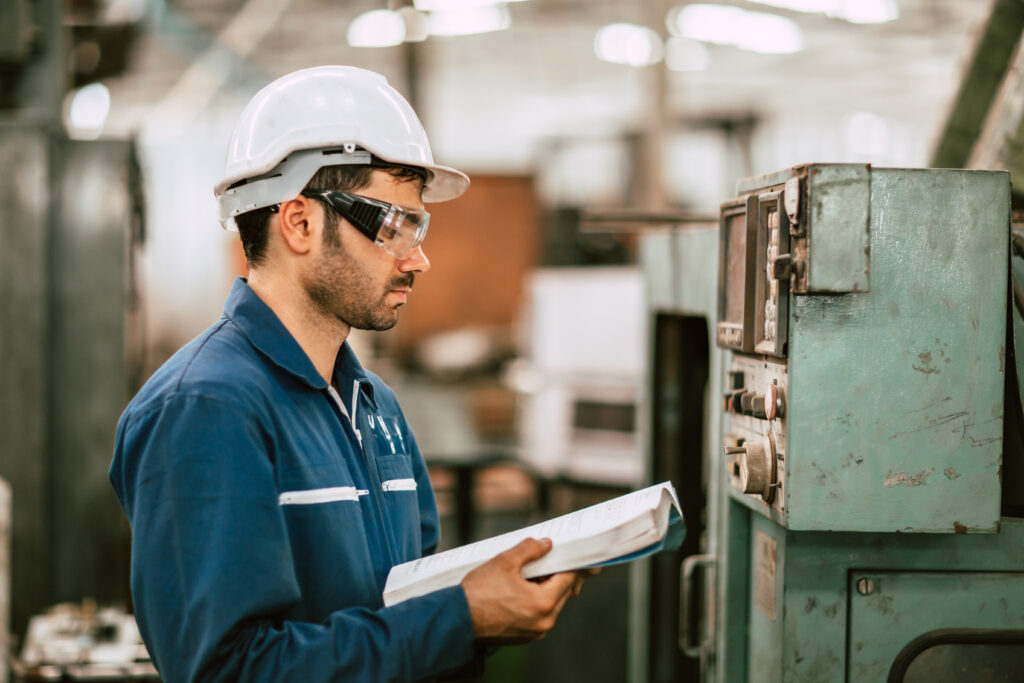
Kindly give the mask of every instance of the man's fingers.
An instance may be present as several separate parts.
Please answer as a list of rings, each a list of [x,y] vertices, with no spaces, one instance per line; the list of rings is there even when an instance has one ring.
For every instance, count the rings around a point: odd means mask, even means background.
[[[578,580],[575,572],[560,572],[547,577],[544,581],[537,584],[538,588],[551,599],[556,600],[570,596],[575,584]]]
[[[508,550],[500,554],[499,557],[503,556],[517,567],[521,567],[526,564],[543,556],[551,549],[552,543],[550,539],[543,539],[527,538]]]
[[[551,614],[557,617],[566,604],[568,600],[578,595],[582,581],[576,574],[576,572],[567,572],[555,576],[568,576],[569,578],[564,591],[558,597],[552,610]]]

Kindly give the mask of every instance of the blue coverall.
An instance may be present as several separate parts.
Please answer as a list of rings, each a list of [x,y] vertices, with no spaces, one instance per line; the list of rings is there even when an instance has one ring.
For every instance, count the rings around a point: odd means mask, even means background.
[[[333,368],[336,391],[317,373],[311,361],[269,307],[239,278],[232,288],[221,320],[175,354],[144,386],[120,418],[110,477],[133,528],[131,588],[141,634],[165,681],[402,681],[426,679],[470,662],[474,656],[471,619],[463,590],[458,586],[385,608],[380,597],[390,567],[434,551],[440,535],[437,512],[424,461],[392,392],[379,378],[363,369],[346,342]]]

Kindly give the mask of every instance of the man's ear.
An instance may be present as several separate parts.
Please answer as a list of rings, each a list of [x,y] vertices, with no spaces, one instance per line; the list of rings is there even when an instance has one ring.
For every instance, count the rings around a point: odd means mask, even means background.
[[[287,249],[296,254],[307,254],[312,247],[318,219],[321,225],[323,221],[322,210],[318,215],[316,203],[307,197],[300,195],[294,199],[282,202],[276,215],[275,227],[280,234]]]

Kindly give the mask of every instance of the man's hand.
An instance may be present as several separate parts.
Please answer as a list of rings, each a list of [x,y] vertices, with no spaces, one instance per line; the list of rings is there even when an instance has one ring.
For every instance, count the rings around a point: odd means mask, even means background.
[[[541,638],[553,627],[560,612],[569,598],[578,595],[585,579],[598,573],[598,569],[558,573],[538,581],[524,579],[521,572],[524,565],[545,555],[551,548],[551,540],[528,538],[467,574],[462,583],[471,614],[475,638],[492,642],[526,642]]]

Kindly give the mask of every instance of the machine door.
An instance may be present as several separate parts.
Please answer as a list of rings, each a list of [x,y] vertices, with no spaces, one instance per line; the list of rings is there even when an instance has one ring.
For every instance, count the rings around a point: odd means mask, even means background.
[[[851,571],[850,576],[850,625],[847,644],[848,660],[847,681],[860,683],[894,681],[940,683],[947,681],[1019,681],[1024,669],[1024,612],[1017,597],[1024,594],[1024,573],[982,572],[870,572]]]

